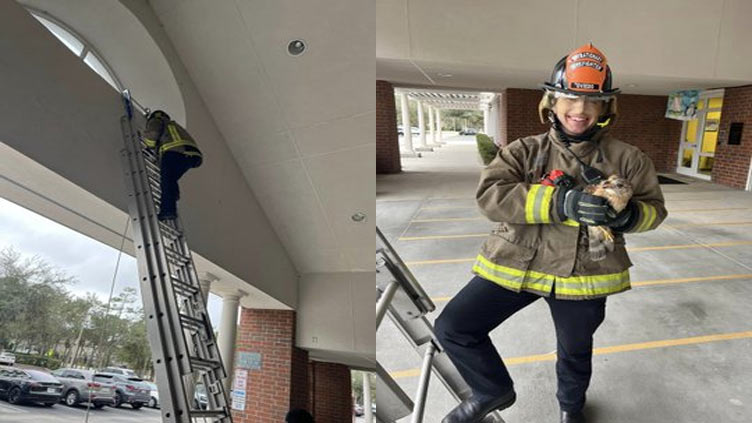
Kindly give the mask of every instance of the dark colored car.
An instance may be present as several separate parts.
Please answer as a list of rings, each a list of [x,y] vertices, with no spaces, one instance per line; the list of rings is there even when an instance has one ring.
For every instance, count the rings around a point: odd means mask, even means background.
[[[467,128],[460,131],[459,130],[459,135],[477,135],[477,130],[473,128]]]
[[[10,404],[18,404],[24,402],[35,402],[42,403],[46,406],[50,407],[59,402],[62,394],[63,386],[57,379],[48,373],[36,370],[24,369],[13,367],[0,366],[0,397],[5,398]]]

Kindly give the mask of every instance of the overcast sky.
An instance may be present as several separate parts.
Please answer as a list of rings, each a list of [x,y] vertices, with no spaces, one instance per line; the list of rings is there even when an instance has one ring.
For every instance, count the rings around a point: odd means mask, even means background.
[[[107,301],[117,261],[118,254],[117,250],[4,199],[0,197],[0,250],[11,246],[25,257],[37,256],[76,279],[76,283],[68,287],[75,296],[84,296],[88,291],[96,294],[103,302]],[[114,297],[126,287],[134,287],[139,291],[136,259],[126,254],[122,254],[119,268],[115,281]],[[221,311],[221,299],[210,293],[208,308],[213,327],[218,327]]]

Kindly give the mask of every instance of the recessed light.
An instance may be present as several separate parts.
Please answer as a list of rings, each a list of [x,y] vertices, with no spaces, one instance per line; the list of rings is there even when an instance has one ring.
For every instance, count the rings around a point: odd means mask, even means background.
[[[351,218],[354,222],[361,223],[366,222],[367,218],[367,214],[361,212],[357,212],[351,216]]]
[[[289,54],[294,56],[298,56],[304,53],[306,49],[306,45],[304,41],[300,39],[296,39],[289,42],[287,49]]]
[[[437,76],[444,78],[449,78],[453,76],[453,74],[449,73],[437,73]]]

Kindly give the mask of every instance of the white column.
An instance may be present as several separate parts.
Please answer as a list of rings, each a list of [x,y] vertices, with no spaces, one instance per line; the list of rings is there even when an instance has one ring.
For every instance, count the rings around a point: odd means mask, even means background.
[[[436,111],[436,122],[437,134],[436,143],[439,144],[443,144],[442,135],[441,111],[441,110],[437,108]]]
[[[236,348],[237,323],[240,295],[236,294],[226,294],[222,297],[223,303],[218,338],[219,351],[229,378],[224,381],[225,391],[229,393],[232,385],[232,379],[234,375],[234,360]]]
[[[411,132],[411,126],[409,108],[409,103],[407,94],[401,92],[401,111],[402,115],[403,137],[403,142],[401,147],[401,153],[410,155],[415,153],[413,149],[412,143]]]
[[[201,272],[198,276],[199,280],[199,284],[205,304],[208,304],[208,295],[210,291],[211,284],[219,280],[217,276],[209,272]]]
[[[435,146],[436,144],[436,132],[434,114],[434,109],[432,106],[428,106],[429,125],[430,129],[430,142],[431,146]]]
[[[421,101],[417,101],[418,126],[420,134],[419,141],[419,146],[423,149],[428,149],[426,138],[424,116],[423,105]]]
[[[370,378],[369,377],[370,373],[366,372],[362,372],[363,380],[363,396],[364,418],[364,423],[373,423],[373,416],[371,404],[372,401],[371,396]]]
[[[490,129],[491,125],[490,124],[490,105],[488,104],[483,104],[483,114],[484,120],[483,124],[484,130],[483,132],[490,137],[494,136],[492,135]]]

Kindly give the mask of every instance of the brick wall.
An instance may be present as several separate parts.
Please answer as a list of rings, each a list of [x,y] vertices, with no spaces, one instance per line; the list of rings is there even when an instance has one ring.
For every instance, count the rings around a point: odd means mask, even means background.
[[[309,371],[309,380],[312,387],[314,418],[316,422],[327,423],[352,422],[353,408],[350,369],[342,364],[328,363],[311,361]]]
[[[630,95],[622,94],[618,97],[619,119],[611,131],[612,135],[620,140],[637,146],[651,158],[658,172],[676,172],[678,150],[681,136],[682,121],[664,118],[667,102],[667,96]]]
[[[398,173],[401,171],[399,144],[397,129],[396,109],[393,85],[388,82],[380,80],[376,82],[376,168],[377,174]]]
[[[719,134],[712,174],[712,181],[740,189],[745,189],[752,153],[752,86],[744,86],[725,89],[721,119],[719,126]],[[729,126],[733,122],[743,122],[744,126],[740,145],[728,145]]]
[[[629,95],[622,94],[618,98],[619,119],[610,132],[616,138],[639,147],[652,159],[659,172],[675,172],[682,122],[664,118],[667,98],[663,96]],[[511,141],[524,136],[539,134],[548,130],[548,125],[541,124],[538,115],[538,104],[542,95],[541,90],[517,89],[506,89],[502,95],[502,106],[501,115],[502,137],[506,131],[506,140]]]
[[[253,352],[261,354],[261,369],[249,370],[246,389],[247,397],[245,410],[241,412],[233,410],[233,420],[239,423],[252,423],[283,422],[285,415],[290,408],[292,364],[295,316],[293,311],[279,310],[249,309],[241,306],[241,315],[237,338],[237,352]]]

